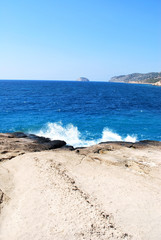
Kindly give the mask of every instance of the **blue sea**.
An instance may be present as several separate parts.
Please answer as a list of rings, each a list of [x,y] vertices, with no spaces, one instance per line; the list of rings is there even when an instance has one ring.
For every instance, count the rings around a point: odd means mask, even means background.
[[[78,146],[89,146],[104,141],[131,141],[133,142],[146,139],[153,140],[157,140],[161,141],[161,87],[149,85],[101,82],[85,82],[63,81],[46,81],[0,80],[0,132],[7,132],[22,131],[28,133],[33,133],[42,136],[48,137],[54,140],[55,139],[65,140],[69,145]]]

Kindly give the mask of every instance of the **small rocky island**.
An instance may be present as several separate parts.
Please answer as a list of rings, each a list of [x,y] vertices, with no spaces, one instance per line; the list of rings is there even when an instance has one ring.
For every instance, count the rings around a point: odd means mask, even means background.
[[[89,79],[88,79],[84,77],[81,77],[76,80],[78,81],[85,82],[89,82]]]

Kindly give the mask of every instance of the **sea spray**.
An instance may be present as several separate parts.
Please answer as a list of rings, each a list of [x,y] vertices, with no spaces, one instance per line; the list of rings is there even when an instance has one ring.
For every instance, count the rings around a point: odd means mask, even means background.
[[[132,142],[136,142],[137,140],[136,136],[133,136],[127,135],[125,138],[114,132],[108,128],[107,127],[103,129],[102,135],[101,138],[90,140],[89,140],[79,131],[77,127],[72,124],[71,123],[64,126],[61,122],[57,122],[59,123],[47,123],[43,128],[36,132],[31,132],[38,135],[39,136],[43,136],[51,139],[52,140],[62,140],[66,141],[67,144],[76,147],[90,146],[101,142],[112,141],[121,141]]]
[[[133,135],[132,136],[128,135],[125,138],[120,136],[120,135],[112,131],[108,128],[104,128],[102,135],[102,137],[101,142],[110,141],[120,141],[131,142],[135,142],[137,141],[137,137]]]

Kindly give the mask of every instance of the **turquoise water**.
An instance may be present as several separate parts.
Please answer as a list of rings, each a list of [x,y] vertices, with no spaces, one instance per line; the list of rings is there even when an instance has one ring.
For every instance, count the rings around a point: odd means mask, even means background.
[[[146,139],[153,140],[161,140],[161,87],[149,85],[123,84],[119,83],[97,82],[83,82],[61,81],[36,81],[0,80],[0,132],[4,132],[23,131],[29,133],[34,133],[55,139],[63,139],[69,144],[76,146],[80,146],[91,145],[101,141],[116,140],[134,141]]]

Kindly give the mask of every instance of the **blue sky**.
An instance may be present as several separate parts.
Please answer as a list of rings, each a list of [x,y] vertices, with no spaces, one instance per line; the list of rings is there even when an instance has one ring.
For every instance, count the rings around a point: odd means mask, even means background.
[[[161,71],[161,1],[159,0],[97,0],[83,0],[79,1],[73,0],[14,0],[0,0],[0,79],[33,79],[74,80],[81,76],[85,76],[91,80],[98,81],[107,81],[111,76],[136,72],[142,72]]]

